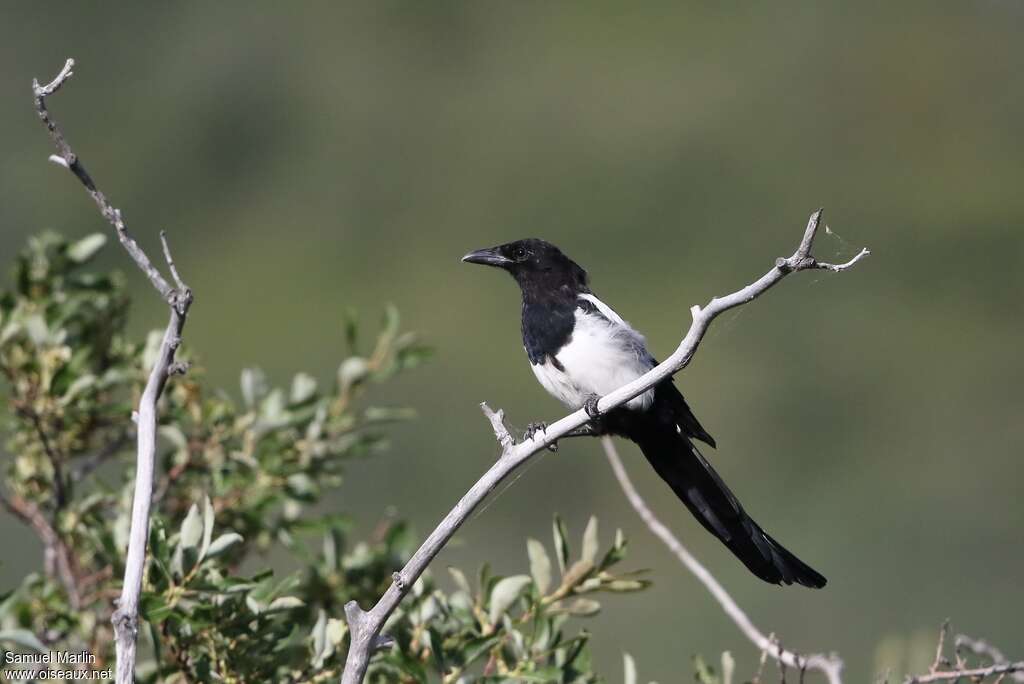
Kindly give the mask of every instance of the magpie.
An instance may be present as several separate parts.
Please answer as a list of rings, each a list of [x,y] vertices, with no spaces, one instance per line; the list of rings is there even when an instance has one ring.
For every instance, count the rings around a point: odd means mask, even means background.
[[[500,268],[510,273],[520,287],[522,298],[522,340],[534,374],[544,389],[571,409],[585,408],[590,417],[591,433],[621,436],[636,443],[650,464],[704,528],[720,540],[754,575],[769,583],[822,588],[827,580],[768,535],[750,516],[692,441],[696,439],[715,448],[715,440],[700,424],[671,377],[609,412],[597,415],[597,399],[644,374],[658,363],[647,349],[645,338],[591,291],[586,271],[552,244],[540,239],[526,239],[468,253],[462,261]]]

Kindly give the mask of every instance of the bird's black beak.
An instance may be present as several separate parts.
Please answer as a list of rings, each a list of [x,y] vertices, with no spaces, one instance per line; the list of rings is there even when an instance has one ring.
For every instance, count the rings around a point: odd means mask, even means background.
[[[485,265],[502,268],[505,268],[514,263],[513,260],[506,257],[499,253],[498,247],[477,250],[465,255],[461,260],[465,262]]]

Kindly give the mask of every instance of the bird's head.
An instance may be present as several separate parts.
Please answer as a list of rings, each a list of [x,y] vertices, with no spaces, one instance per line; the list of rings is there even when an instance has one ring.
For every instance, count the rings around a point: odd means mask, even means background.
[[[464,262],[485,265],[500,268],[510,273],[526,292],[534,286],[552,289],[566,287],[580,291],[585,290],[587,285],[587,276],[585,271],[554,245],[541,239],[529,238],[471,252],[462,258]]]

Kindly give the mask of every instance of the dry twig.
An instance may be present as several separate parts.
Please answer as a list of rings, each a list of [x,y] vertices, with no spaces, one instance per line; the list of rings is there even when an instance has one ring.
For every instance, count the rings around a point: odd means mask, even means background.
[[[964,634],[957,634],[954,641],[954,646],[958,659],[963,650],[969,651],[974,655],[986,658],[996,665],[1004,665],[1009,663],[1008,659],[1000,649],[983,639],[976,639]],[[1011,673],[1006,673],[1014,682],[1024,682],[1024,671],[1019,670]]]
[[[178,275],[165,240],[162,234],[164,254],[176,286],[171,286],[128,232],[121,214],[97,187],[48,111],[46,98],[58,91],[73,74],[74,60],[68,59],[64,67],[52,82],[42,86],[34,79],[32,86],[36,112],[49,133],[58,153],[49,157],[51,161],[70,170],[86,189],[97,205],[102,216],[113,226],[122,245],[170,308],[170,320],[165,330],[157,359],[150,373],[137,410],[137,465],[124,581],[117,609],[112,616],[116,640],[118,684],[127,684],[134,681],[135,648],[138,625],[138,605],[141,589],[148,534],[156,447],[157,402],[170,375],[181,372],[184,368],[174,360],[193,295]]]
[[[1024,681],[1024,661],[1010,662],[998,648],[981,639],[973,639],[961,634],[956,636],[954,645],[955,663],[951,663],[944,655],[947,638],[950,626],[948,619],[941,625],[935,658],[926,675],[911,675],[906,678],[905,684],[928,684],[933,682],[954,681],[961,679],[970,679],[978,683],[989,677],[996,676],[996,682],[1000,682],[1008,676],[1016,681]],[[961,653],[965,649],[973,654],[987,658],[992,661],[992,665],[985,667],[970,667]]]

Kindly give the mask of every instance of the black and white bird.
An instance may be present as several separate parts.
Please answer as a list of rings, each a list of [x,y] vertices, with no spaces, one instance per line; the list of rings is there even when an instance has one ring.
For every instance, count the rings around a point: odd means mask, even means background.
[[[586,408],[596,433],[619,435],[636,443],[655,470],[703,526],[725,544],[756,576],[771,584],[799,584],[817,589],[826,585],[826,579],[778,543],[753,520],[691,440],[696,439],[714,447],[715,441],[699,422],[670,378],[604,415],[596,415],[596,399],[641,376],[658,363],[646,348],[645,338],[591,291],[586,271],[550,243],[537,239],[527,239],[469,253],[462,261],[501,268],[512,275],[522,292],[522,339],[532,369],[543,388],[571,409]]]

